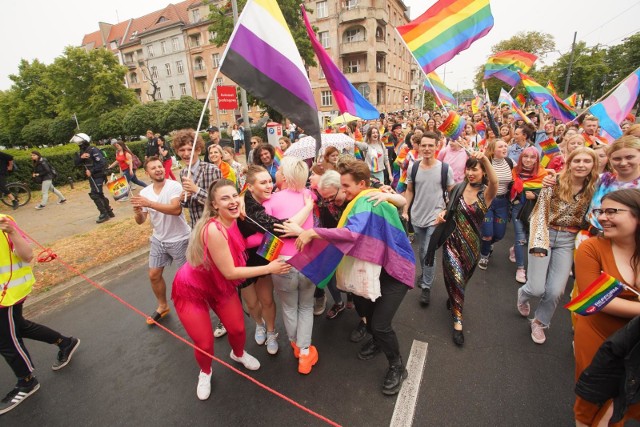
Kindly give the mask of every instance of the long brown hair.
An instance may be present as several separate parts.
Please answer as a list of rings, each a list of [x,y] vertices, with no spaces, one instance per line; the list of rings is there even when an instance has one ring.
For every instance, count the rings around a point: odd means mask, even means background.
[[[579,147],[568,155],[565,168],[560,174],[558,181],[558,194],[561,199],[568,203],[574,202],[571,178],[571,169],[570,165],[573,159],[580,154],[588,154],[593,159],[593,167],[590,173],[586,178],[584,185],[583,195],[588,199],[592,198],[594,193],[598,177],[598,161],[597,154],[591,148],[583,147]]]
[[[640,189],[623,189],[621,190],[614,191],[603,196],[602,201],[607,200],[608,199],[624,205],[629,208],[632,215],[638,220],[640,220]],[[632,263],[632,267],[634,274],[634,280],[638,275],[638,271],[640,268],[640,233],[636,225],[635,238],[635,248],[631,259]]]

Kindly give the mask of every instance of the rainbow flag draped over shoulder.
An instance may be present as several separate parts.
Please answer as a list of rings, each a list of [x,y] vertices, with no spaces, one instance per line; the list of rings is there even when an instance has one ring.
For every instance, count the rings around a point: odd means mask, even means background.
[[[457,139],[464,132],[464,128],[467,122],[453,110],[450,110],[447,117],[444,121],[438,128],[445,136],[451,139]]]
[[[584,316],[593,314],[599,311],[605,306],[614,298],[624,290],[624,286],[616,279],[608,274],[603,272],[591,285],[568,303],[564,307],[571,311]]]
[[[433,94],[437,104],[439,107],[443,107],[445,105],[456,105],[456,101],[453,95],[450,90],[446,87],[444,83],[436,73],[435,71],[428,73],[427,77],[428,81],[425,82],[424,87],[427,91]]]
[[[408,24],[396,28],[396,29],[426,75],[433,71],[443,64],[449,61],[456,55],[469,47],[476,40],[486,35],[491,29],[494,23],[489,0],[439,0],[422,15]]]
[[[233,81],[304,129],[306,134],[316,138],[317,151],[320,149],[320,128],[315,99],[302,59],[276,0],[248,0],[232,33],[223,56],[220,70]]]
[[[541,166],[545,167],[549,164],[550,160],[558,154],[561,151],[553,138],[548,138],[550,139],[544,141],[539,144],[542,150],[543,155],[540,161]]]
[[[560,120],[565,123],[572,121],[576,116],[576,112],[562,100],[528,76],[520,72],[519,73],[524,87],[537,104],[544,104],[552,116]]]
[[[308,35],[315,53],[317,57],[340,113],[347,112],[355,116],[366,120],[379,118],[379,114],[378,110],[362,96],[358,90],[354,87],[340,71],[325,50],[317,38],[309,21],[304,5],[301,4],[302,15]]]
[[[589,111],[598,119],[606,138],[611,141],[622,136],[622,132],[619,125],[630,112],[637,99],[640,92],[640,67],[632,73],[606,98],[600,102],[589,107]]]
[[[484,80],[494,76],[512,86],[516,86],[520,80],[520,76],[518,75],[518,71],[525,73],[529,71],[537,59],[537,56],[527,52],[516,50],[509,50],[499,52],[489,57],[485,65]]]
[[[346,255],[382,266],[388,274],[411,288],[414,286],[415,264],[414,254],[395,207],[385,201],[376,206],[367,199],[370,194],[379,190],[369,189],[363,191],[348,204],[342,215],[337,228],[333,229],[319,228],[314,229],[322,239],[314,239],[298,254],[287,261],[319,287],[324,287],[335,272],[342,258]]]

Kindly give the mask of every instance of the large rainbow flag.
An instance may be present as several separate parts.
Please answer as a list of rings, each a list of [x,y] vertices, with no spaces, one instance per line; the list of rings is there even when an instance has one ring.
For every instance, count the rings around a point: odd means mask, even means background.
[[[632,73],[605,99],[589,108],[590,112],[599,119],[600,125],[606,136],[609,140],[617,139],[623,135],[619,125],[630,112],[637,99],[640,92],[640,67]]]
[[[367,120],[379,118],[379,111],[370,103],[359,92],[340,71],[317,38],[309,21],[304,5],[301,4],[302,15],[308,35],[315,53],[317,57],[340,113],[347,112],[359,118]]]
[[[452,106],[456,105],[456,101],[453,95],[450,90],[446,87],[444,83],[440,78],[434,70],[426,76],[429,81],[425,81],[424,88],[429,92],[433,94],[438,105],[438,106],[443,107],[444,105],[448,105]]]
[[[545,104],[551,115],[565,123],[575,120],[576,112],[557,96],[552,93],[546,88],[542,86],[530,77],[521,72],[518,72],[522,80],[523,85],[531,97],[539,105]]]
[[[590,315],[599,311],[605,306],[614,298],[624,290],[624,286],[616,279],[608,274],[603,272],[591,285],[568,303],[564,307],[577,314],[584,315]]]
[[[224,52],[220,69],[223,73],[257,98],[262,100],[304,129],[305,133],[316,138],[317,152],[321,147],[320,128],[315,100],[305,68],[293,38],[276,0],[249,0],[245,5]]]
[[[509,50],[499,52],[489,57],[485,66],[484,79],[495,77],[507,83],[512,86],[516,86],[520,80],[520,76],[518,75],[518,71],[525,73],[529,71],[537,59],[537,56],[527,52],[516,50]]]
[[[422,15],[408,24],[396,28],[398,32],[426,75],[430,73],[462,51],[468,48],[476,40],[486,35],[491,29],[494,23],[489,0],[439,0]]]
[[[382,266],[390,276],[412,288],[415,280],[415,256],[395,207],[387,202],[380,203],[376,206],[366,198],[378,189],[368,189],[361,192],[347,206],[341,217],[337,229],[314,228],[321,239],[315,239],[305,246],[302,252],[286,261],[297,269],[319,287],[324,287],[333,275],[342,259],[346,255]]]

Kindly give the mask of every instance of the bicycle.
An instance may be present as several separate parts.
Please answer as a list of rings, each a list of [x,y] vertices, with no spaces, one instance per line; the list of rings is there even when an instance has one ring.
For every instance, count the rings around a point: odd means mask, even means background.
[[[9,194],[13,195],[13,196],[18,202],[19,207],[26,205],[30,201],[31,197],[31,192],[29,187],[26,183],[20,182],[11,182],[6,184],[6,188]],[[8,194],[6,195],[2,194],[1,201],[7,206],[12,207],[13,203]]]

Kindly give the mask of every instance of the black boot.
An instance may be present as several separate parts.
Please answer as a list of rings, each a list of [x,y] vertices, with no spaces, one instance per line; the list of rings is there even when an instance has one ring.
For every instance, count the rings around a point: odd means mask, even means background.
[[[394,395],[398,393],[401,387],[403,380],[407,377],[408,373],[404,366],[400,357],[397,360],[391,363],[387,372],[384,380],[382,389],[382,393],[386,395]]]
[[[368,342],[363,345],[358,353],[357,357],[361,360],[369,360],[375,357],[377,354],[381,352],[381,349],[377,343],[376,343],[374,338],[371,338]]]
[[[115,216],[115,215],[112,209],[110,207],[108,211],[107,212],[107,216],[108,214],[109,218],[114,218]]]
[[[458,330],[454,329],[453,332],[452,338],[454,342],[457,346],[462,347],[464,343],[464,334],[462,330]]]
[[[105,222],[110,219],[110,217],[109,215],[105,213],[101,213],[99,217],[97,218],[96,223],[101,223]]]

